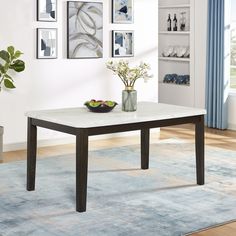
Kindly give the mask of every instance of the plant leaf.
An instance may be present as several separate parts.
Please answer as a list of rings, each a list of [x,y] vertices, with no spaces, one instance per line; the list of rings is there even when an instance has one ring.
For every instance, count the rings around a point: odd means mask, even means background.
[[[10,89],[14,89],[15,87],[13,83],[8,79],[4,79],[4,84],[6,88]]]
[[[9,46],[7,49],[8,53],[10,54],[11,58],[14,56],[14,52],[15,50],[13,46]]]
[[[1,50],[0,53],[0,58],[1,58],[8,63],[10,62],[10,55],[7,51],[3,50]]]
[[[0,71],[3,75],[5,73],[5,69],[3,65],[1,63],[0,66]]]
[[[14,81],[11,76],[10,76],[7,74],[5,74],[4,77],[12,81],[13,82]]]
[[[25,63],[21,60],[16,60],[16,62],[15,60],[11,66],[10,64],[10,69],[12,69],[16,71],[16,72],[20,72],[24,71],[25,67]]]
[[[16,59],[20,57],[23,53],[21,51],[17,50],[14,55],[14,59]]]

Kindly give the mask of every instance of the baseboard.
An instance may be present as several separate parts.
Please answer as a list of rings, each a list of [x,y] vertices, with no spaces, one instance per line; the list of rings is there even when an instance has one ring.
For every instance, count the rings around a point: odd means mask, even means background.
[[[69,144],[74,142],[74,137],[66,137],[68,138],[64,138],[50,139],[38,140],[37,145],[39,147],[55,146],[58,145]],[[21,150],[25,150],[27,147],[27,143],[25,142],[21,142],[17,143],[5,144],[3,146],[3,152],[16,151]]]
[[[228,129],[232,130],[236,130],[236,124],[229,123],[228,125]]]
[[[75,137],[73,136],[70,137],[53,139],[48,139],[38,140],[37,145],[39,147],[46,147],[50,146],[63,145],[68,144],[75,143]],[[128,137],[138,135],[140,135],[140,131],[131,131],[133,132],[128,132],[112,134],[95,136],[90,137],[90,140],[100,140],[116,138],[124,137]],[[16,151],[21,150],[25,150],[27,147],[27,143],[25,142],[19,142],[21,143],[17,143],[5,144],[3,146],[3,152]],[[157,136],[160,132],[160,130],[159,128],[157,129],[153,129],[151,130],[151,134],[157,134]]]

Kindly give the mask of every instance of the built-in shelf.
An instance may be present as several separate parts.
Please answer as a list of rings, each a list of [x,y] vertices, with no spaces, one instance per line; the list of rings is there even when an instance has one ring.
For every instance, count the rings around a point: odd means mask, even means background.
[[[195,0],[159,0],[159,32],[158,36],[159,44],[159,49],[160,53],[157,58],[159,66],[159,102],[164,103],[193,107],[195,106],[195,72],[194,67],[195,63],[194,60],[195,56],[194,47],[194,37],[195,39],[194,31],[195,19],[194,12]],[[185,58],[183,57],[166,57],[161,53],[170,47],[175,47],[175,45],[184,45],[184,47],[188,47],[190,52],[190,57]],[[167,83],[165,82],[171,81],[166,78],[165,79],[165,75],[172,75],[170,74],[185,75],[189,75],[191,80],[173,80],[178,82],[185,81],[189,81],[189,84],[185,84]],[[174,24],[173,19],[175,13],[178,21],[178,31],[167,31],[168,22],[167,22],[169,13],[172,20],[172,30]],[[180,23],[181,15],[185,11],[185,16],[186,24],[185,31],[181,31],[179,23]]]
[[[159,57],[159,60],[165,61],[169,61],[182,62],[190,62],[190,58],[185,58],[171,57]]]
[[[186,5],[167,5],[159,6],[159,9],[165,9],[180,8],[190,8],[190,5],[188,4],[184,4]]]
[[[190,84],[181,84],[169,83],[165,83],[161,81],[159,81],[159,84],[165,86],[175,86],[179,87],[177,86],[186,87],[190,87]]]
[[[159,31],[159,34],[176,35],[189,35],[190,33],[190,31]]]

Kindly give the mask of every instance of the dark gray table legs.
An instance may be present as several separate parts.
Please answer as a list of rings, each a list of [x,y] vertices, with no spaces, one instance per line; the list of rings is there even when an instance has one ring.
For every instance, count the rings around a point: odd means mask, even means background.
[[[148,129],[142,129],[141,132],[141,169],[148,169],[149,167],[149,146],[150,134],[150,130]]]
[[[36,165],[36,161],[37,143],[37,127],[32,124],[32,119],[30,118],[28,118],[28,127],[27,146],[27,190],[29,191],[33,191],[35,188],[35,183]]]
[[[199,116],[163,121],[157,121],[153,124],[151,121],[147,127],[146,123],[137,125],[131,124],[127,129],[127,124],[117,127],[102,127],[102,130],[98,129],[93,130],[80,128],[79,129],[67,126],[30,118],[28,118],[27,154],[27,190],[32,192],[35,188],[36,161],[37,143],[37,126],[75,135],[76,135],[76,210],[79,212],[86,212],[87,192],[88,159],[88,139],[89,135],[95,135],[115,132],[120,131],[122,132],[132,130],[137,130],[141,128],[141,169],[149,169],[149,150],[150,128],[161,127],[177,124],[195,123],[195,134],[196,156],[197,185],[204,185],[204,115]]]
[[[87,193],[87,182],[88,162],[88,133],[86,129],[85,130],[81,129],[79,133],[80,134],[76,136],[76,210],[79,212],[84,212],[86,211]]]
[[[204,116],[201,116],[199,122],[195,124],[195,137],[196,155],[196,165],[197,183],[199,185],[204,185],[205,180],[204,167]]]

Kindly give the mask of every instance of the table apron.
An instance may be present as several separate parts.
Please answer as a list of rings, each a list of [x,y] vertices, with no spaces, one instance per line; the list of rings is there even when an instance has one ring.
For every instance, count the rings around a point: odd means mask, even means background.
[[[169,126],[191,123],[192,123],[196,124],[201,122],[204,116],[205,115],[199,115],[195,116],[192,116],[179,118],[165,119],[166,120],[149,121],[134,123],[121,124],[117,125],[104,126],[87,128],[78,128],[47,121],[42,120],[33,118],[29,118],[27,119],[31,119],[32,125],[57,131],[65,133],[74,135],[78,135],[80,134],[80,130],[84,130],[85,129],[88,131],[88,135],[91,136],[96,135],[100,135],[112,133],[125,132],[145,129],[158,128]]]

